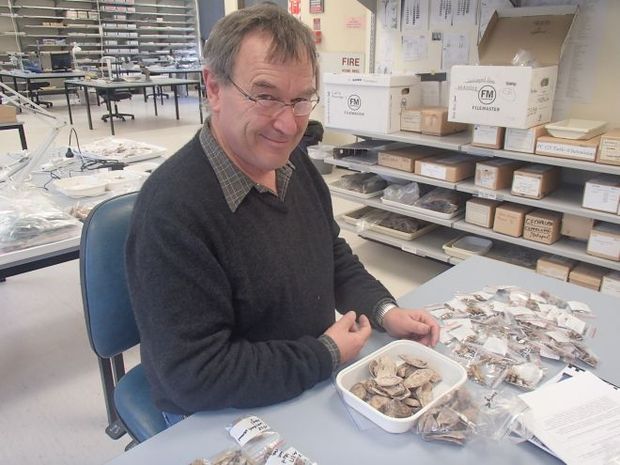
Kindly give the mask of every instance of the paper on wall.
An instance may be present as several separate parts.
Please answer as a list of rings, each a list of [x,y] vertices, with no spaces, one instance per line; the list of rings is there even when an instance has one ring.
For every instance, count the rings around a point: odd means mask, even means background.
[[[453,65],[461,65],[469,63],[469,38],[467,34],[462,33],[444,32],[442,39],[442,58],[441,69],[445,71],[449,71]]]
[[[431,28],[444,28],[451,25],[452,21],[453,8],[454,4],[454,0],[442,0],[440,1],[431,1],[430,16],[430,20]]]
[[[429,22],[429,0],[403,0],[401,23],[401,28],[404,33],[408,31],[427,31]]]
[[[452,24],[455,25],[472,25],[472,26],[476,24],[477,7],[477,0],[456,0],[456,4],[453,11],[453,17]]]
[[[400,0],[380,0],[377,9],[377,23],[382,29],[397,31],[399,30],[400,4]]]
[[[416,35],[403,34],[402,41],[402,53],[403,61],[408,62],[426,60],[428,57],[428,51],[427,34],[414,34]]]

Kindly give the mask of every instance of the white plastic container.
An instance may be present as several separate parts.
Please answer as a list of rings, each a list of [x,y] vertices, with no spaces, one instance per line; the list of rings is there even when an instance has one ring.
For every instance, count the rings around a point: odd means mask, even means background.
[[[148,175],[149,173],[133,171],[117,170],[98,174],[95,176],[103,182],[105,182],[106,190],[111,191],[117,191],[138,190],[144,180]]]
[[[53,184],[58,191],[71,198],[78,198],[96,196],[104,194],[106,189],[106,182],[94,176],[87,175],[85,176],[77,176],[55,180]]]
[[[604,121],[598,121],[579,119],[567,119],[553,123],[547,124],[546,123],[545,128],[551,136],[561,138],[576,140],[585,140],[590,139],[605,132],[607,123]]]
[[[467,376],[465,369],[453,360],[435,350],[413,341],[407,340],[398,340],[390,343],[365,357],[339,372],[336,378],[336,385],[346,403],[385,430],[392,433],[403,433],[412,428],[418,418],[439,402],[441,398],[452,392],[465,383]],[[399,354],[407,354],[426,361],[429,367],[438,372],[442,378],[440,382],[434,385],[433,392],[434,397],[433,401],[410,417],[402,418],[393,418],[383,414],[350,392],[350,388],[357,383],[371,377],[368,367],[370,361],[382,356],[388,356],[394,360],[400,360]]]
[[[488,239],[475,236],[465,236],[463,237],[444,244],[443,248],[446,254],[459,258],[465,259],[475,255],[484,255],[491,249],[493,242]]]

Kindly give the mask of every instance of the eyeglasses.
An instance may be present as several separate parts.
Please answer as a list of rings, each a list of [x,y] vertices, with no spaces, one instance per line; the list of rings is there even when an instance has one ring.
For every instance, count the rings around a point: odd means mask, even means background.
[[[287,103],[279,99],[267,94],[256,96],[252,96],[243,90],[230,78],[228,79],[239,92],[248,100],[256,104],[260,111],[269,116],[272,116],[278,113],[285,107],[291,107],[293,112],[294,116],[305,116],[309,115],[319,102],[320,98],[317,96],[311,99],[298,99],[290,103]]]

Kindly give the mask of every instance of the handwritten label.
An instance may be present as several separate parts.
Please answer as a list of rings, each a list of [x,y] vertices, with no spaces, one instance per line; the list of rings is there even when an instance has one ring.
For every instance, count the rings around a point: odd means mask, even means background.
[[[446,167],[433,164],[425,162],[421,162],[421,175],[433,178],[440,179],[444,180],[447,176],[447,172]]]
[[[265,463],[265,465],[286,465],[295,464],[299,461],[304,462],[308,460],[298,451],[294,447],[289,447],[287,450],[275,449]]]
[[[584,147],[541,141],[537,141],[536,153],[548,154],[568,157],[588,161],[594,161],[597,149],[597,147]]]
[[[250,441],[264,432],[270,430],[270,427],[259,418],[255,416],[249,416],[241,420],[230,429],[229,433],[234,440],[241,446],[243,446]]]
[[[515,174],[513,178],[512,190],[513,194],[518,194],[527,196],[536,197],[540,196],[541,192],[541,179],[537,177],[518,175],[520,174]]]

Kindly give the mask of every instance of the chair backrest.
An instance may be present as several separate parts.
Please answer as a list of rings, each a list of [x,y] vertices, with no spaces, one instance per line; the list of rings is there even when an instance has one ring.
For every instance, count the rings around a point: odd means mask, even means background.
[[[110,358],[123,352],[139,343],[139,335],[132,310],[126,281],[124,252],[131,216],[137,193],[133,192],[106,200],[93,208],[86,220],[83,228],[80,247],[80,270],[83,304],[90,343],[95,353],[102,358]]]

